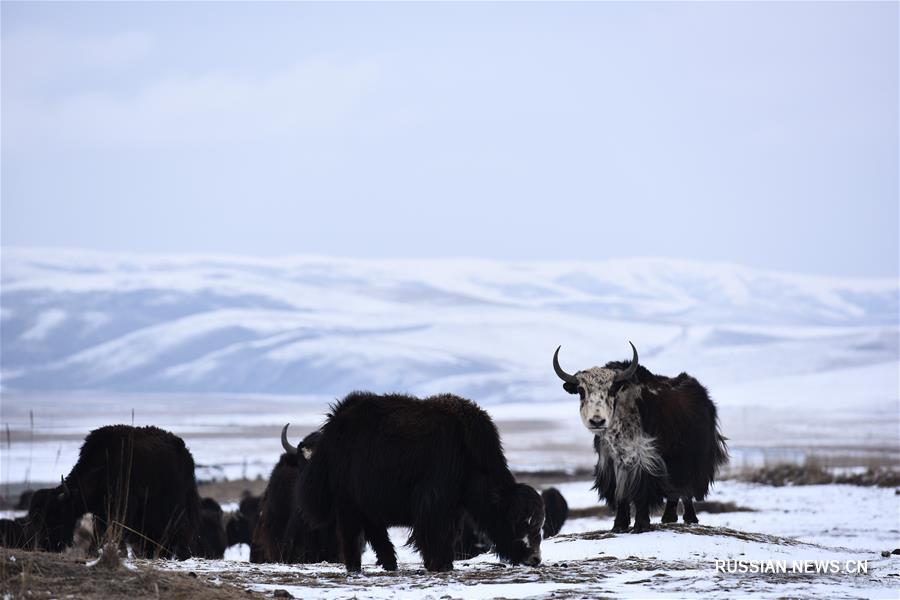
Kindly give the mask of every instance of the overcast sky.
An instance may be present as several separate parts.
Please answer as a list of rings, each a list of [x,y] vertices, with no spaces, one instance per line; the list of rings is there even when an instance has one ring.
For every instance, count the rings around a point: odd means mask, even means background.
[[[838,275],[898,275],[898,3],[289,4],[285,3],[3,3],[2,9],[2,245],[72,246],[121,251],[220,252],[263,255],[307,253],[369,257],[481,257],[507,259],[590,259],[645,256],[726,260],[764,268]]]

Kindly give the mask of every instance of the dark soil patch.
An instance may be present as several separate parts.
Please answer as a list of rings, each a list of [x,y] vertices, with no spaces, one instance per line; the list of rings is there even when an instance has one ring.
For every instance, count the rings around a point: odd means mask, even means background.
[[[801,485],[844,484],[862,486],[893,487],[900,487],[900,471],[886,467],[870,467],[864,473],[850,474],[833,474],[814,462],[801,465],[793,464],[782,464],[741,472],[736,475],[736,479],[779,487],[787,485]]]
[[[217,583],[206,577],[176,572],[158,570],[145,565],[133,570],[115,560],[90,566],[91,562],[61,554],[0,549],[0,596],[14,598],[74,598],[90,600],[98,600],[112,598],[134,599],[153,598],[167,598],[189,600],[218,600],[260,598],[262,594],[252,594],[226,583]]]

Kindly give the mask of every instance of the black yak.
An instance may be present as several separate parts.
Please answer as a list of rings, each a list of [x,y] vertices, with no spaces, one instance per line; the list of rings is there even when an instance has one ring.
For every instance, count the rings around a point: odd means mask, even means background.
[[[317,447],[301,475],[301,510],[312,525],[336,524],[344,564],[350,572],[361,570],[361,558],[356,541],[362,532],[386,570],[397,570],[396,555],[386,529],[390,526],[411,526],[410,541],[422,555],[425,568],[433,572],[452,569],[455,542],[464,513],[469,513],[478,530],[483,530],[493,542],[498,555],[514,564],[539,564],[543,505],[539,494],[527,485],[517,484],[506,463],[497,429],[488,414],[469,400],[447,394],[422,400],[404,395],[379,395],[355,391],[331,407]]]
[[[544,503],[545,517],[543,528],[543,535],[544,539],[554,536],[560,531],[568,516],[569,510],[567,502],[558,489],[554,487],[550,487],[541,492],[542,498]]]
[[[250,560],[257,563],[265,562],[296,563],[340,562],[340,553],[333,523],[313,528],[302,518],[299,505],[300,474],[304,470],[320,436],[319,432],[310,433],[296,448],[288,442],[287,435],[288,424],[282,430],[281,442],[285,451],[272,471],[265,491],[260,499],[258,520],[252,538]]]
[[[238,510],[230,514],[226,518],[226,529],[227,545],[230,546],[237,544],[251,544],[252,533],[256,525],[258,518],[260,506],[260,497],[252,495],[249,490],[245,490],[239,503]]]
[[[613,531],[626,531],[630,524],[630,504],[635,504],[635,534],[650,528],[650,510],[659,508],[666,499],[662,523],[676,522],[679,497],[684,505],[684,522],[697,523],[692,499],[703,500],[719,469],[728,459],[725,439],[718,430],[717,411],[706,390],[695,378],[683,373],[674,378],[655,375],[639,364],[637,352],[632,343],[633,355],[632,361],[615,361],[570,375],[559,366],[558,347],[553,359],[554,370],[564,382],[563,390],[581,397],[580,412],[584,426],[594,434],[594,445],[598,460],[595,471],[595,489],[616,512]]]
[[[30,505],[30,501],[34,491],[30,489],[26,489],[21,493],[17,503],[14,510],[22,510],[27,511]]]
[[[453,552],[454,560],[466,560],[478,555],[490,552],[493,547],[493,543],[485,533],[477,527],[472,517],[467,512],[463,512],[460,521],[459,528],[459,532],[454,543]]]
[[[199,523],[199,499],[194,472],[194,460],[181,438],[159,428],[112,425],[93,430],[84,440],[77,463],[58,487],[34,491],[27,516],[40,549],[59,552],[72,542],[74,528],[83,514],[93,513],[96,537],[103,542],[107,533],[114,535],[114,539],[129,544],[138,557],[175,557],[182,559],[190,556]]]
[[[454,559],[459,560],[464,560],[490,551],[494,545],[485,533],[477,528],[470,515],[464,513],[460,526],[460,532],[454,545]],[[543,540],[558,534],[568,516],[568,504],[557,488],[551,487],[542,491],[541,495],[544,505],[545,517],[543,527]]]
[[[17,518],[13,519],[0,519],[0,546],[11,548],[30,548],[33,544],[33,538],[26,518]]]
[[[223,558],[226,547],[228,546],[224,524],[224,513],[218,502],[212,498],[203,498],[200,503],[198,537],[195,541],[196,547],[191,554],[195,556],[212,559],[218,559]]]

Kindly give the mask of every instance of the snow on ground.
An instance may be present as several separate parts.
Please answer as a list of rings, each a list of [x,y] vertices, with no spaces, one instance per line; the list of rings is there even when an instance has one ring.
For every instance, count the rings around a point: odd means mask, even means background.
[[[277,433],[289,421],[293,440],[318,426],[330,402],[354,389],[460,394],[480,402],[497,420],[510,466],[519,471],[589,469],[593,464],[590,436],[581,425],[574,400],[563,392],[549,364],[554,348],[562,343],[561,362],[570,371],[629,357],[628,340],[636,342],[643,365],[660,374],[692,373],[711,390],[736,467],[837,456],[843,466],[897,465],[900,454],[900,323],[900,283],[895,279],[839,279],[766,272],[727,264],[645,259],[590,262],[518,263],[473,260],[377,261],[300,257],[263,260],[216,256],[139,256],[72,251],[3,249],[0,273],[0,485],[55,481],[70,470],[86,433],[111,422],[161,426],[183,436],[194,455],[200,479],[267,476],[281,449]],[[609,535],[610,519],[586,518],[568,521],[560,537],[545,542],[541,568],[505,567],[489,555],[458,563],[453,574],[427,574],[414,551],[400,547],[400,575],[383,574],[367,552],[365,575],[348,577],[340,566],[249,566],[246,547],[229,549],[228,560],[161,564],[166,568],[193,570],[260,590],[288,589],[297,597],[517,597],[536,596],[705,597],[711,596],[898,597],[898,557],[882,558],[879,551],[900,547],[898,501],[892,490],[830,486],[773,488],[726,481],[716,485],[710,499],[735,502],[754,511],[700,515],[703,527],[667,526],[642,535]],[[716,559],[869,560],[869,574],[716,574]],[[597,505],[587,482],[560,484],[572,507]],[[407,533],[396,529],[391,534],[399,548]]]
[[[880,552],[900,547],[900,498],[893,490],[835,485],[774,488],[767,486],[727,481],[718,483],[709,499],[736,502],[750,511],[711,514],[700,512],[701,526],[668,525],[640,535],[609,533],[613,519],[591,517],[569,520],[559,535],[542,543],[543,564],[535,568],[504,566],[492,554],[456,562],[452,574],[430,574],[424,571],[418,553],[404,545],[408,532],[400,527],[391,530],[401,569],[395,576],[380,570],[370,549],[364,555],[362,575],[347,576],[340,565],[250,565],[246,546],[230,548],[226,561],[195,560],[163,563],[164,568],[213,574],[221,580],[262,591],[286,590],[296,597],[308,598],[391,597],[420,598],[463,597],[467,598],[576,597],[614,596],[619,597],[744,597],[750,594],[813,598],[830,597],[896,598],[900,587],[900,556],[883,558]],[[774,561],[783,561],[788,570],[809,560],[839,570],[835,573],[717,573],[715,560]],[[557,485],[573,508],[596,506],[596,497],[586,480]],[[857,573],[859,561],[867,561],[868,573]]]

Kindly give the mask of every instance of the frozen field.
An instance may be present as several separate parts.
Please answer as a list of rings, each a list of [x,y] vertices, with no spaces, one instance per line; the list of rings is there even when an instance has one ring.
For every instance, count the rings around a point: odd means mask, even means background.
[[[195,560],[163,563],[163,568],[197,572],[214,580],[268,593],[281,588],[298,598],[438,598],[605,597],[745,597],[753,593],[767,597],[836,598],[896,598],[900,589],[900,556],[882,557],[880,552],[900,547],[900,498],[894,490],[835,485],[776,488],[728,481],[717,484],[710,499],[734,503],[753,512],[700,513],[701,526],[667,525],[641,535],[608,533],[612,519],[584,518],[568,521],[560,535],[542,544],[543,564],[536,568],[504,566],[489,554],[456,563],[453,573],[427,574],[417,553],[403,546],[407,531],[392,529],[392,538],[398,549],[400,572],[393,575],[382,572],[370,550],[364,556],[364,574],[348,577],[339,565],[253,565],[246,563],[248,550],[242,546],[230,549],[227,561]],[[773,569],[783,560],[788,573],[717,573],[715,560],[773,561]],[[559,486],[573,509],[597,505],[589,483],[577,481]],[[795,561],[827,561],[827,569],[837,568],[837,573],[808,573],[790,573]],[[857,573],[860,561],[866,561],[868,573]]]
[[[3,250],[0,301],[2,365],[0,372],[0,491],[13,494],[27,483],[55,482],[72,467],[86,432],[111,422],[161,426],[185,437],[203,480],[266,477],[281,450],[277,433],[289,421],[294,441],[320,424],[328,403],[354,389],[428,394],[449,391],[477,400],[498,422],[510,466],[518,472],[556,472],[572,509],[598,505],[587,482],[570,480],[593,466],[591,437],[578,420],[577,402],[564,393],[550,366],[553,350],[562,343],[561,364],[571,371],[629,356],[627,340],[635,341],[645,366],[662,375],[688,371],[706,385],[717,404],[732,454],[731,469],[813,459],[833,468],[897,467],[900,460],[898,281],[820,278],[764,272],[730,265],[642,259],[586,263],[502,263],[487,261],[361,261],[320,258],[246,259],[232,257],[130,256],[64,251]],[[671,597],[748,596],[898,598],[900,557],[880,553],[900,547],[900,497],[894,490],[837,485],[775,488],[730,480],[717,483],[709,500],[733,503],[743,511],[700,514],[701,527],[667,526],[642,535],[610,534],[611,520],[594,516],[569,520],[560,536],[545,542],[541,568],[506,567],[489,555],[458,563],[452,574],[425,574],[418,555],[402,546],[407,532],[393,530],[402,570],[394,576],[379,571],[370,552],[362,576],[347,577],[338,565],[262,566],[246,564],[247,548],[231,548],[226,560],[154,564],[264,593],[284,588],[296,597]],[[779,561],[836,561],[838,573],[719,573],[716,559]],[[848,561],[868,561],[868,573],[846,573]]]

